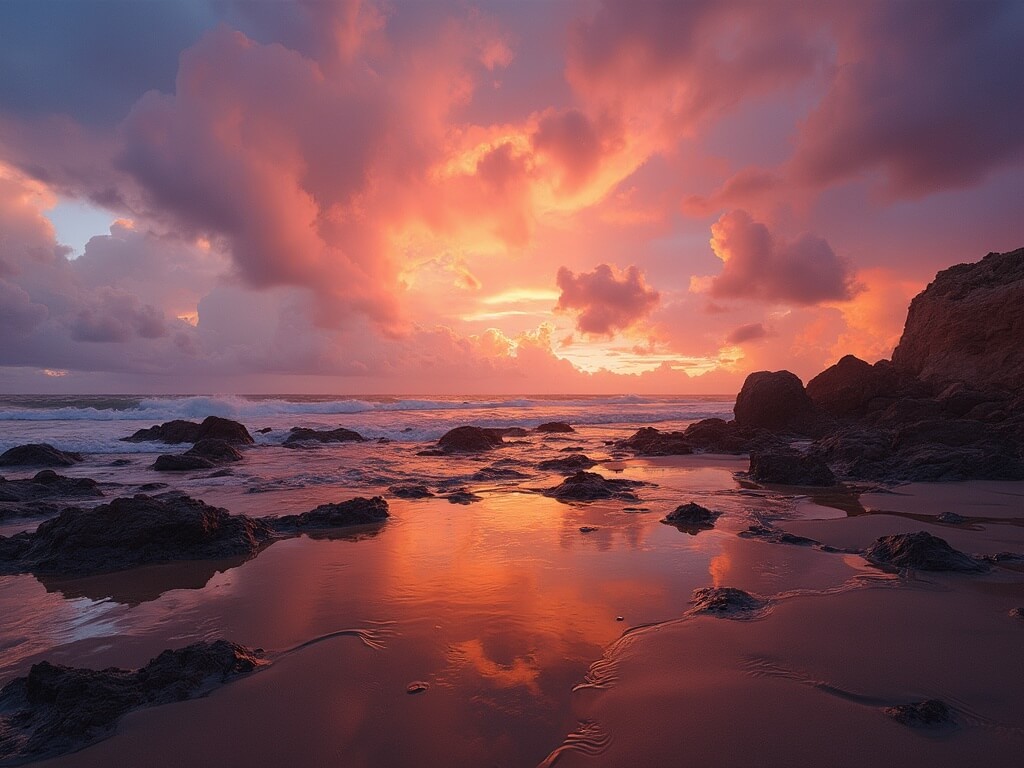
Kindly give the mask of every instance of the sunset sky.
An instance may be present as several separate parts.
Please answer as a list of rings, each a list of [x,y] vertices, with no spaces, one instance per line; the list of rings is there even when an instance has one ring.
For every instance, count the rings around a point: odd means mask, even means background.
[[[786,368],[806,379],[848,352],[872,361],[891,355],[910,300],[940,268],[1024,246],[1024,3],[1008,2],[645,2],[641,0],[461,1],[5,0],[0,10],[0,391],[16,392],[600,393],[735,393],[749,371]]]

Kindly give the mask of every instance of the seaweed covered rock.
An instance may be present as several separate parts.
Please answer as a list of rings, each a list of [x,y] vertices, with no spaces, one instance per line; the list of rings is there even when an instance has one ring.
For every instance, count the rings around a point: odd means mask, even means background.
[[[980,572],[988,569],[985,564],[968,555],[953,548],[943,539],[934,536],[924,531],[914,533],[889,535],[878,538],[865,552],[866,559],[877,565],[899,568],[908,568],[931,571]]]
[[[389,508],[386,500],[379,496],[369,498],[357,497],[338,503],[323,504],[310,511],[299,514],[263,519],[277,531],[286,533],[313,530],[322,530],[357,525],[375,524],[385,521],[389,516]]]
[[[792,449],[782,448],[775,448],[767,450],[751,452],[749,473],[751,478],[757,482],[764,483],[803,486],[831,486],[837,483],[836,477],[821,458],[813,454],[805,454]]]
[[[305,428],[293,427],[284,443],[287,448],[300,443],[310,442],[329,443],[352,442],[362,442],[366,440],[362,435],[355,431],[340,427],[332,430],[317,430]]]
[[[34,531],[0,539],[0,569],[10,572],[26,572],[78,576],[121,570],[142,565],[180,560],[212,559],[254,554],[273,534],[271,527],[261,520],[230,514],[227,510],[211,506],[183,494],[171,493],[156,498],[143,494],[117,499],[89,510],[67,508],[55,518],[44,522]]]
[[[439,449],[446,453],[474,453],[487,451],[505,444],[498,430],[488,429],[468,425],[454,428],[443,435],[438,442]]]
[[[29,444],[14,447],[0,454],[0,466],[33,466],[56,467],[69,467],[84,460],[80,453],[60,450],[49,444],[43,443]]]
[[[112,668],[97,670],[68,667],[43,661],[32,666],[27,676],[14,679],[0,690],[0,761],[13,763],[41,759],[74,751],[111,735],[119,719],[130,710],[200,697],[222,684],[254,670],[260,663],[260,653],[222,639],[211,642],[199,642],[180,649],[164,651],[142,668],[134,671]]]
[[[639,482],[622,479],[607,479],[597,473],[580,471],[567,478],[560,485],[541,491],[545,495],[563,501],[590,501],[604,499],[618,499],[632,501],[637,501],[639,497],[630,489],[643,484]]]

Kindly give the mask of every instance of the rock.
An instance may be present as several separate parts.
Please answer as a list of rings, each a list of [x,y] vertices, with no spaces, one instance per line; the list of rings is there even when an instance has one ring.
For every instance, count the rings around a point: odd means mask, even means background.
[[[358,525],[374,524],[383,522],[389,517],[388,504],[382,497],[376,496],[371,498],[357,497],[339,503],[323,504],[308,512],[274,518],[265,518],[265,521],[281,532],[299,532],[309,530],[319,530]]]
[[[595,526],[581,526],[578,530],[582,533],[590,533],[595,532],[600,529]]]
[[[617,443],[618,447],[630,449],[641,455],[655,456],[660,455],[687,455],[693,452],[690,442],[686,438],[683,432],[676,431],[670,432],[664,432],[652,427],[642,427],[630,437]]]
[[[791,449],[778,448],[755,452],[750,453],[750,477],[758,483],[765,483],[802,486],[832,486],[837,484],[836,477],[821,458],[813,454],[804,454]]]
[[[146,483],[139,486],[139,490],[144,493],[149,493],[168,488],[168,484],[163,482],[152,482],[150,483]]]
[[[564,480],[560,485],[541,491],[544,495],[552,497],[562,501],[590,501],[602,499],[618,499],[632,501],[637,501],[638,497],[629,489],[643,484],[642,483],[623,479],[607,479],[596,473],[580,471]]]
[[[475,481],[491,481],[515,479],[520,479],[528,477],[528,475],[519,471],[507,467],[493,466],[489,466],[475,472],[470,478]]]
[[[932,728],[952,725],[954,722],[952,710],[942,701],[935,699],[930,699],[919,702],[898,705],[885,708],[884,713],[891,718],[902,724],[910,727],[925,728]]]
[[[71,478],[60,475],[48,469],[38,472],[32,479],[12,480],[0,479],[0,502],[23,502],[56,498],[63,499],[98,498],[104,496],[97,482],[87,478]]]
[[[41,443],[39,444],[27,444],[11,448],[0,455],[0,466],[32,466],[67,467],[83,461],[81,453],[60,450],[49,444]]]
[[[690,612],[696,614],[710,614],[728,618],[747,618],[762,611],[767,605],[767,601],[756,597],[740,589],[728,587],[706,587],[693,591],[692,602],[694,607]]]
[[[760,428],[778,431],[806,432],[815,419],[812,403],[806,392],[800,379],[789,371],[782,370],[776,372],[760,371],[748,375],[739,393],[734,407],[735,421],[740,426]]]
[[[952,511],[946,511],[936,517],[936,520],[943,523],[955,525],[959,525],[967,522],[968,519]]]
[[[450,503],[457,504],[466,505],[477,502],[482,501],[482,497],[475,494],[464,488],[460,488],[444,496]]]
[[[530,433],[527,429],[520,427],[509,427],[505,428],[493,428],[485,430],[501,437],[527,437]]]
[[[897,376],[890,363],[884,360],[872,365],[852,355],[846,355],[835,364],[810,380],[806,388],[806,394],[815,407],[835,417],[842,417],[865,412],[869,403],[878,397],[891,396],[897,389]]]
[[[1010,617],[1018,619],[1024,619],[1024,606],[1020,607],[1014,607],[1008,612]]]
[[[561,422],[555,421],[541,424],[535,428],[535,431],[542,433],[571,433],[575,432],[574,428],[566,422]]]
[[[211,468],[215,466],[214,462],[206,458],[200,456],[184,454],[180,455],[165,454],[158,457],[152,466],[155,471],[188,471]]]
[[[409,694],[419,694],[427,691],[429,687],[429,683],[422,681],[414,681],[408,684],[406,691]]]
[[[243,459],[243,454],[227,441],[217,438],[202,438],[194,444],[192,448],[185,452],[183,456],[197,456],[215,463],[235,462]]]
[[[9,764],[41,759],[71,752],[112,735],[119,718],[133,709],[186,700],[205,695],[218,686],[254,670],[260,663],[260,653],[223,640],[193,644],[180,649],[164,651],[142,668],[134,671],[112,668],[97,670],[67,667],[43,661],[32,666],[27,676],[14,679],[0,690],[0,761]]]
[[[332,443],[343,442],[362,442],[366,439],[357,432],[340,427],[332,430],[317,430],[305,428],[293,427],[283,445],[287,447],[293,446],[297,443],[308,442]]]
[[[184,420],[174,420],[145,429],[140,429],[130,436],[121,439],[130,442],[161,442],[169,444],[194,443],[205,438],[214,438],[233,444],[253,444],[254,440],[244,425],[234,421],[210,415],[200,424]]]
[[[682,438],[694,451],[735,454],[748,452],[756,448],[778,443],[778,439],[768,430],[756,427],[742,426],[735,421],[727,421],[717,418],[709,418],[694,423],[688,426],[682,434]]]
[[[410,484],[408,485],[394,485],[389,487],[389,492],[396,497],[406,499],[415,499],[431,497],[434,495],[424,484]]]
[[[35,531],[0,539],[0,567],[10,572],[25,572],[77,576],[121,570],[147,564],[183,560],[211,559],[254,554],[273,534],[266,522],[236,515],[181,494],[166,494],[158,498],[141,495],[129,498],[119,498],[90,510],[67,508],[55,518],[41,523]]]
[[[267,434],[271,432],[273,428],[267,427],[265,427],[260,429],[256,430],[258,434]]]
[[[446,453],[474,453],[490,450],[504,444],[502,437],[495,430],[485,429],[473,426],[460,426],[449,431],[442,436],[438,442],[438,447]]]
[[[891,535],[878,538],[865,552],[866,559],[877,565],[899,568],[910,568],[931,571],[979,572],[987,570],[985,564],[953,548],[944,540],[922,531],[916,533]]]
[[[701,530],[713,528],[717,519],[722,513],[710,510],[696,503],[691,502],[678,506],[664,518],[661,522],[675,526],[687,532],[694,534]]]
[[[757,524],[749,526],[745,531],[736,534],[741,538],[755,538],[774,543],[801,546],[822,546],[818,541],[781,530],[770,526]]]
[[[543,461],[538,464],[538,468],[545,471],[572,472],[591,468],[598,463],[583,454],[574,453],[562,458],[554,459]]]
[[[903,334],[893,354],[893,367],[938,387],[959,382],[980,390],[1019,391],[1024,375],[1024,298],[1024,248],[1002,254],[990,253],[979,262],[954,266],[938,273],[932,283],[911,302]]]
[[[127,466],[133,463],[130,459],[120,458],[122,459],[117,459],[111,462],[110,466],[115,467]]]

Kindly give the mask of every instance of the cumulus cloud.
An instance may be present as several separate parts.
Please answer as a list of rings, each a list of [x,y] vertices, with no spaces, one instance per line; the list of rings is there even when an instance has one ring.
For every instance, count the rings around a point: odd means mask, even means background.
[[[29,294],[19,286],[0,278],[0,326],[8,333],[24,333],[35,329],[48,315],[48,311],[45,305],[33,302]]]
[[[824,239],[807,233],[792,241],[779,240],[771,233],[766,225],[753,219],[746,211],[738,209],[722,215],[712,227],[711,248],[723,262],[723,271],[709,281],[709,292],[713,297],[754,299],[768,302],[811,305],[829,301],[848,301],[860,290],[849,264],[838,256]]]
[[[149,305],[143,305],[132,295],[110,289],[103,289],[91,298],[90,304],[78,310],[70,324],[71,336],[75,341],[104,342],[126,342],[136,336],[146,339],[160,338],[166,334],[164,317],[161,311]]]
[[[561,292],[555,309],[576,312],[576,328],[583,333],[599,335],[608,335],[627,328],[647,316],[657,305],[660,299],[659,292],[648,286],[640,270],[632,264],[622,273],[607,264],[599,264],[592,272],[576,274],[562,266],[558,271],[556,281]]]
[[[561,172],[561,187],[567,191],[572,192],[589,179],[596,170],[602,157],[602,138],[588,116],[576,108],[560,112],[549,112],[540,119],[536,132],[532,135],[532,143],[535,150],[552,158],[559,164]]]

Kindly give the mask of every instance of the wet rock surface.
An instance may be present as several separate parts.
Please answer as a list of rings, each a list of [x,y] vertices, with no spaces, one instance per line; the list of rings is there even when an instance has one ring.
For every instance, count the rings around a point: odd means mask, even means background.
[[[804,454],[792,449],[776,448],[751,452],[749,474],[752,479],[759,483],[780,484],[784,485],[824,487],[836,485],[837,479],[826,463],[818,456],[811,454]]]
[[[417,499],[430,497],[434,496],[427,486],[422,484],[408,484],[406,485],[393,485],[388,488],[389,492],[397,498],[410,499]]]
[[[820,546],[824,549],[829,550],[833,548],[823,546],[816,540],[790,533],[771,526],[760,524],[754,524],[736,535],[742,538],[753,538],[773,543],[800,546]]]
[[[466,505],[482,501],[482,497],[464,488],[460,488],[443,496],[450,503],[455,504]]]
[[[924,701],[887,707],[883,710],[886,715],[896,721],[906,726],[916,728],[938,728],[951,726],[955,723],[954,719],[953,710],[940,700],[934,699],[929,699]]]
[[[179,455],[173,454],[166,454],[158,457],[152,466],[155,471],[168,472],[175,472],[190,471],[213,468],[215,466],[214,462],[201,456],[183,454]]]
[[[974,573],[987,570],[986,564],[953,548],[943,539],[922,531],[914,533],[889,535],[878,538],[865,552],[866,559],[875,564],[895,568],[907,568],[931,571],[969,572]]]
[[[662,522],[692,533],[713,528],[717,519],[722,513],[714,511],[693,502],[689,502],[678,506],[664,518]]]
[[[41,471],[30,479],[10,480],[0,477],[0,521],[13,518],[48,516],[56,514],[68,499],[72,501],[93,498],[100,498],[104,495],[96,481],[86,478],[68,478],[48,469]]]
[[[572,433],[576,431],[569,423],[556,421],[544,423],[536,427],[535,431],[542,433]]]
[[[389,508],[385,498],[378,496],[370,498],[358,497],[341,502],[321,505],[310,511],[296,515],[292,515],[263,519],[276,530],[283,533],[371,524],[383,522],[389,517]]]
[[[222,439],[216,438],[202,438],[194,444],[192,448],[185,452],[184,456],[196,456],[204,458],[214,463],[223,463],[241,461],[244,455],[230,443]]]
[[[582,454],[578,453],[572,453],[565,457],[543,461],[538,464],[538,469],[546,471],[567,472],[574,472],[589,469],[599,463]]]
[[[438,441],[438,448],[445,453],[476,453],[490,450],[501,446],[505,443],[499,430],[488,429],[472,426],[461,426],[453,429],[444,434]]]
[[[737,588],[727,587],[708,587],[694,590],[691,601],[694,606],[690,613],[715,615],[727,618],[744,618],[757,614],[767,606],[767,601]]]
[[[24,466],[69,467],[84,460],[80,453],[60,450],[49,444],[43,443],[29,444],[14,447],[0,454],[0,466],[11,467]]]
[[[633,450],[637,455],[654,456],[685,455],[704,452],[733,454],[744,453],[756,448],[781,443],[780,439],[770,431],[762,428],[741,426],[734,421],[727,421],[717,418],[709,418],[691,424],[683,431],[664,432],[652,427],[643,427],[628,439],[618,442],[618,447]]]
[[[75,751],[111,735],[119,719],[131,710],[200,697],[227,682],[254,670],[260,662],[260,653],[224,640],[196,643],[177,650],[166,650],[137,671],[112,668],[101,670],[75,668],[43,662],[33,665],[26,677],[16,678],[0,689],[0,762],[16,764]]]
[[[641,482],[622,479],[607,479],[596,473],[580,471],[567,478],[560,485],[541,491],[544,495],[564,501],[591,501],[603,499],[618,499],[632,501],[637,501],[638,497],[631,489],[643,484]]]
[[[366,439],[358,432],[340,427],[332,430],[317,430],[305,428],[295,427],[290,430],[289,435],[284,442],[285,447],[293,446],[299,443],[313,442],[326,443],[355,442],[362,442]]]
[[[238,422],[215,416],[209,416],[201,423],[184,420],[175,420],[137,431],[132,435],[121,439],[128,442],[161,442],[169,444],[194,443],[204,438],[215,438],[234,444],[253,444],[254,440],[245,426]]]

